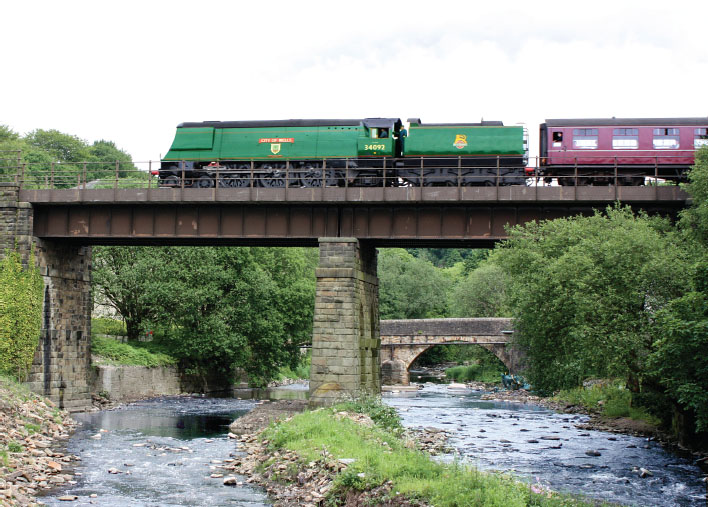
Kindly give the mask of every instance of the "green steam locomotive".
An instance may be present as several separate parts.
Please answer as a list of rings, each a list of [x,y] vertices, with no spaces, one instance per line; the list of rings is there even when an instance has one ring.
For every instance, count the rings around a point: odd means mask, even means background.
[[[159,178],[161,186],[206,188],[213,187],[255,187],[390,186],[484,186],[524,184],[528,154],[526,130],[520,126],[504,126],[502,122],[493,121],[451,124],[423,124],[418,118],[408,119],[408,130],[398,118],[355,119],[259,121],[192,122],[179,124],[171,149],[160,163]]]

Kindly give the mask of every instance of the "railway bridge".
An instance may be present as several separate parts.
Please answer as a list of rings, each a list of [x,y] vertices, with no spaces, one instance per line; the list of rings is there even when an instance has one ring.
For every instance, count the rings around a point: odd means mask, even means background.
[[[455,344],[474,344],[482,346],[491,352],[503,362],[509,372],[517,373],[522,359],[520,352],[513,347],[512,338],[513,331],[511,318],[450,318],[447,319],[380,320],[382,383],[386,385],[396,384],[401,385],[409,385],[409,368],[418,356],[435,345]]]
[[[51,176],[26,178],[23,172],[0,183],[0,253],[16,247],[27,262],[33,247],[45,284],[43,327],[29,382],[32,388],[74,411],[89,406],[91,245],[184,245],[319,246],[310,391],[313,403],[326,403],[343,394],[381,390],[381,332],[378,315],[377,247],[452,247],[487,248],[505,237],[505,227],[531,221],[589,213],[618,201],[649,212],[675,215],[686,203],[687,195],[676,186],[571,186],[555,187],[533,186],[449,187],[399,187],[227,188],[157,188],[144,170],[136,188],[125,188],[116,163],[115,179],[99,188],[91,188],[80,171],[69,178],[71,188],[58,188],[53,164]]]

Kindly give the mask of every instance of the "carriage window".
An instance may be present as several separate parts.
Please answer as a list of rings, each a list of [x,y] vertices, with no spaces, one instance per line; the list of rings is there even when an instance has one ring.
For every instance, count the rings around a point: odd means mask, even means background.
[[[694,131],[694,149],[698,149],[703,146],[708,146],[708,128],[696,128]]]
[[[576,149],[597,149],[598,145],[598,129],[573,129],[573,147]]]
[[[563,136],[563,132],[559,131],[555,131],[552,133],[552,137],[553,147],[555,148],[559,148],[562,146]]]
[[[679,128],[656,128],[652,130],[654,134],[653,143],[653,149],[679,149]]]
[[[612,145],[613,149],[638,149],[638,129],[626,128],[613,129]]]

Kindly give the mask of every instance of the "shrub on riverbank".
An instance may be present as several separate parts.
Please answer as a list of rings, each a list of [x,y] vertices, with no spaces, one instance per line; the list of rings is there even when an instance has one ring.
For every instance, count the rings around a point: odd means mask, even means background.
[[[580,387],[561,391],[553,397],[553,400],[568,404],[581,406],[591,412],[598,412],[604,416],[613,418],[620,417],[625,417],[646,422],[659,427],[660,421],[649,413],[643,406],[632,406],[632,393],[624,387],[623,382],[616,382],[600,383],[587,387]]]
[[[474,381],[478,382],[495,383],[499,383],[503,372],[497,369],[493,369],[485,368],[481,365],[477,364],[452,367],[445,370],[445,374],[447,378],[457,382],[470,382]]]
[[[364,492],[368,492],[367,500],[373,505],[383,503],[395,497],[401,502],[402,497],[440,506],[494,505],[515,506],[538,505],[590,505],[578,500],[518,482],[507,476],[483,472],[457,464],[445,464],[430,460],[429,455],[415,449],[413,443],[401,440],[395,433],[371,422],[368,417],[354,415],[351,411],[376,412],[380,404],[375,401],[359,400],[329,408],[304,413],[268,428],[260,437],[267,439],[271,458],[261,464],[262,470],[269,469],[271,480],[297,481],[298,471],[313,467],[312,463],[326,461],[329,469],[337,471],[332,488],[327,492],[328,505],[343,505],[346,499]],[[279,457],[296,453],[298,463],[279,464]]]
[[[122,320],[104,317],[91,318],[91,327],[92,335],[99,334],[121,336],[126,336],[127,332],[125,322]]]
[[[173,365],[177,363],[177,360],[171,356],[161,351],[151,350],[156,346],[150,342],[126,343],[121,343],[110,338],[100,337],[92,337],[92,354],[99,356],[105,360],[109,364],[133,366],[140,366],[155,367]]]

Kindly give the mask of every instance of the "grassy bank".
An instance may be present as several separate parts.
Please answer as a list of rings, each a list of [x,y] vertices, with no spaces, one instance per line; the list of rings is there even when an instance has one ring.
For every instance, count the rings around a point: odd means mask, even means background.
[[[561,391],[552,398],[555,401],[567,404],[581,406],[589,412],[612,418],[625,417],[648,423],[654,426],[660,426],[660,421],[649,413],[644,407],[632,406],[632,397],[630,391],[624,388],[623,383],[608,381],[587,387],[581,387]]]
[[[482,365],[476,364],[464,366],[456,366],[445,370],[445,374],[448,379],[457,382],[473,382],[471,381],[490,383],[500,383],[502,371],[495,368],[486,368]]]
[[[265,469],[275,464],[279,474],[274,480],[297,481],[298,471],[325,458],[336,464],[344,459],[349,464],[338,472],[327,494],[328,505],[342,505],[347,497],[365,491],[378,491],[381,496],[367,498],[371,505],[380,504],[400,495],[442,507],[481,505],[510,506],[528,506],[595,505],[519,482],[508,476],[482,472],[476,469],[456,464],[444,464],[434,461],[426,454],[415,449],[413,444],[400,439],[400,426],[394,410],[377,402],[370,401],[362,403],[352,403],[300,414],[291,419],[269,427],[262,435],[268,442],[269,459],[260,466]],[[346,415],[355,411],[370,413],[375,425],[366,425]],[[287,466],[277,465],[279,457],[287,450],[297,454],[299,463],[291,463]]]
[[[172,365],[176,364],[177,360],[159,349],[152,342],[121,343],[111,338],[95,336],[92,339],[91,350],[93,354],[101,357],[105,363],[115,365],[138,366],[156,367]]]

